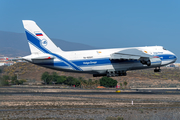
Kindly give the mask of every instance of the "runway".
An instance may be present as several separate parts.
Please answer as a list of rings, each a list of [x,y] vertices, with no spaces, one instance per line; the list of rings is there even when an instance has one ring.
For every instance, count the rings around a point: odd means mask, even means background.
[[[156,95],[154,94],[159,95],[165,94],[172,95],[180,95],[180,91],[170,91],[164,90],[148,92],[144,91],[128,92],[124,92],[116,93],[115,89],[114,92],[0,92],[0,95],[6,95],[4,94],[10,95],[17,94],[21,95],[25,94],[32,95],[37,94],[35,95],[42,94],[40,95],[45,94],[43,95],[47,94],[51,94],[54,95],[52,94],[63,95],[129,95],[134,94],[134,95],[138,94],[136,95],[145,94],[149,95],[153,94]]]
[[[135,118],[139,119],[148,116],[153,119],[157,116],[159,117],[166,118],[165,115],[172,115],[178,119],[180,116],[178,111],[180,110],[180,94],[179,90],[175,89],[163,90],[165,89],[158,90],[152,89],[154,90],[147,89],[138,91],[138,89],[128,90],[120,90],[120,93],[116,93],[116,89],[74,89],[55,88],[21,87],[0,87],[0,118],[17,119],[33,119],[37,118],[48,119],[61,119],[65,120],[70,119],[75,120],[79,118],[82,119],[89,119],[91,118],[95,120],[104,119],[110,116],[122,116],[126,119]]]

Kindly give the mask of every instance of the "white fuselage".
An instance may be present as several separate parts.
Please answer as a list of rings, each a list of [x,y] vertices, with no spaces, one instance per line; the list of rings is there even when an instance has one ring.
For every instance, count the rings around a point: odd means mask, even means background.
[[[149,54],[155,56],[159,56],[161,60],[161,65],[155,66],[150,66],[144,65],[138,60],[110,60],[110,55],[116,52],[121,51],[127,49],[133,49],[131,48],[127,48],[107,49],[88,50],[80,51],[68,51],[53,53],[64,58],[80,68],[80,70],[78,70],[68,65],[57,57],[53,59],[49,60],[38,60],[34,61],[30,58],[37,58],[38,56],[42,56],[42,54],[33,54],[28,57],[28,55],[25,59],[36,64],[41,65],[45,67],[61,70],[79,72],[85,72],[95,74],[104,74],[108,71],[106,70],[113,71],[124,71],[140,69],[160,67],[160,66],[164,66],[171,63],[175,62],[177,58],[176,57],[173,53],[167,50],[163,49],[163,47],[159,46],[153,46],[149,47],[133,47],[142,51],[146,51],[148,55]]]

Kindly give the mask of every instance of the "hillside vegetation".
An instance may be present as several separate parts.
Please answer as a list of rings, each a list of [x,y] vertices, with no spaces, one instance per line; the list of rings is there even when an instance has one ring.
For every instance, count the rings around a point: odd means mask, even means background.
[[[128,71],[126,76],[113,77],[113,79],[117,80],[119,85],[125,82],[126,80],[127,84],[128,82],[127,87],[176,87],[180,86],[180,70],[176,68],[162,68],[162,72],[158,73],[154,73],[154,71],[153,69],[149,69],[132,71]],[[41,77],[44,72],[48,72],[51,73],[55,72],[60,76],[71,76],[75,78],[83,78],[83,79],[88,81],[90,79],[93,81],[98,80],[102,77],[94,77],[90,74],[76,73],[66,72],[53,70],[35,65],[30,63],[24,62],[22,63],[17,63],[11,66],[6,66],[2,68],[2,72],[1,75],[7,75],[9,76],[18,75],[18,79],[23,79],[34,82],[42,82],[41,79]]]
[[[153,69],[141,70],[134,71],[130,72],[132,76],[133,75],[136,76],[145,77],[151,79],[159,79],[168,80],[168,79],[175,80],[180,80],[180,72],[179,68],[162,68],[162,71],[161,72],[157,72],[155,73]]]

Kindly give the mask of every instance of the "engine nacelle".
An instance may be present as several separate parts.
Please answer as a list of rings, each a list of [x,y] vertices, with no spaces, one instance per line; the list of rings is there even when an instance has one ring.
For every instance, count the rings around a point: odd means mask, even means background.
[[[162,61],[161,60],[158,56],[158,58],[152,57],[154,58],[150,58],[151,65],[149,66],[160,66]]]
[[[142,64],[144,64],[148,66],[160,66],[161,64],[161,59],[157,56],[152,57],[154,58],[150,58],[146,59],[148,58],[143,59],[143,58],[140,60]]]

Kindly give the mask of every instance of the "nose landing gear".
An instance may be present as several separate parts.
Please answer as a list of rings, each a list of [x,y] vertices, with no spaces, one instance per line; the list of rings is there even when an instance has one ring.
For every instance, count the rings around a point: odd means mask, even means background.
[[[154,72],[161,72],[161,71],[160,67],[158,67],[154,69]]]

